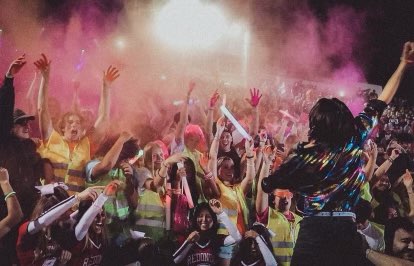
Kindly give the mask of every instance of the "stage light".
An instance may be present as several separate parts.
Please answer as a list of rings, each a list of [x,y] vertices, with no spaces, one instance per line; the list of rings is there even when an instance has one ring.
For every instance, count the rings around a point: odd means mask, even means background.
[[[125,48],[126,44],[124,39],[123,38],[119,38],[115,40],[115,45],[119,50],[123,50]]]
[[[160,39],[177,48],[207,48],[216,42],[226,31],[228,27],[228,24],[222,12],[216,7],[206,3],[202,3],[198,0],[172,0],[163,7],[156,16],[154,21],[155,33]]]
[[[341,90],[340,92],[339,90],[339,95],[340,97],[344,97],[345,96],[345,92]]]

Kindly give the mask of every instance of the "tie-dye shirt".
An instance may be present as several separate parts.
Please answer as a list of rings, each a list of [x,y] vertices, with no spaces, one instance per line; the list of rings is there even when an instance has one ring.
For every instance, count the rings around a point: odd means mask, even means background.
[[[311,216],[321,211],[353,211],[353,208],[359,198],[361,188],[365,181],[365,175],[362,168],[363,164],[361,157],[363,150],[363,146],[387,105],[383,102],[379,100],[372,100],[367,105],[363,112],[355,118],[355,122],[358,129],[358,134],[351,139],[347,144],[342,147],[333,149],[321,144],[316,143],[314,147],[304,148],[307,143],[303,143],[299,144],[297,149],[281,166],[276,172],[269,177],[277,188],[286,188],[296,191],[300,196],[298,204],[298,208],[306,216]]]

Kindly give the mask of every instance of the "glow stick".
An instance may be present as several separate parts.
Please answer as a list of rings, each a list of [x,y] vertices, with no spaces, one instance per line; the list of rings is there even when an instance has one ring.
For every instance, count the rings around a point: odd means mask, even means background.
[[[194,208],[194,204],[193,202],[191,193],[186,176],[183,176],[181,179],[182,184],[183,188],[184,191],[188,201],[189,209]],[[178,162],[177,165],[178,169],[180,169],[184,167],[184,164],[182,162]]]
[[[166,199],[166,206],[165,210],[166,214],[166,230],[170,230],[171,228],[171,196],[167,195],[169,194],[167,192]],[[171,189],[171,183],[167,182],[166,187],[167,191],[170,191]]]
[[[251,137],[246,131],[234,117],[227,108],[223,105],[220,108],[220,109],[222,112],[230,121],[235,127],[240,134],[249,141],[253,139]]]

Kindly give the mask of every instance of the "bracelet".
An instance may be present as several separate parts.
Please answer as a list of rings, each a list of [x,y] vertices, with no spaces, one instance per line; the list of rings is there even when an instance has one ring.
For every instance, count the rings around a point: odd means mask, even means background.
[[[253,159],[254,157],[254,155],[250,156],[247,156],[246,154],[246,158],[249,159]]]
[[[160,171],[160,169],[158,169],[157,172],[159,177],[160,177],[163,179],[167,178],[167,175],[163,177],[162,175],[161,177]]]
[[[388,158],[387,160],[391,162],[392,164],[394,160],[395,159]]]
[[[164,162],[166,161],[163,161],[162,164],[165,168],[169,168],[169,165]]]
[[[16,192],[14,191],[10,191],[12,192],[7,193],[4,198],[5,202],[9,197],[17,195],[16,194]]]

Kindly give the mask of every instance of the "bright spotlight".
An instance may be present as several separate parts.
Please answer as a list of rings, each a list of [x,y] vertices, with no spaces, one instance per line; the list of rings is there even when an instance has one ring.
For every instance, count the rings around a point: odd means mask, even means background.
[[[118,38],[117,40],[116,38],[115,45],[119,50],[123,50],[125,47],[126,46],[125,41],[123,38]]]
[[[172,0],[164,6],[157,15],[155,19],[155,32],[158,37],[164,41],[178,48],[204,48],[208,47],[214,43],[226,32],[227,22],[223,14],[217,7],[202,3],[198,0]]]
[[[339,90],[339,95],[340,97],[344,97],[345,96],[345,92],[341,90],[340,92]]]

